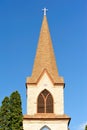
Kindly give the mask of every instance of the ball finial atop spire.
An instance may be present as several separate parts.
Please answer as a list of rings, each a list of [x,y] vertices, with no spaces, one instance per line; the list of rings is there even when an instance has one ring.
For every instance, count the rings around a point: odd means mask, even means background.
[[[46,8],[42,9],[44,11],[44,15],[46,15],[46,13],[48,10],[49,9]]]

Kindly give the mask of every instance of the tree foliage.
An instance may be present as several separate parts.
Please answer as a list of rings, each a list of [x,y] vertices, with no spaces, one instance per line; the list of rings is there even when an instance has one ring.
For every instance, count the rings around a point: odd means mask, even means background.
[[[21,104],[21,98],[19,93],[18,92],[18,91],[14,92],[13,92],[10,97],[11,98],[5,97],[4,100],[3,99],[2,104],[0,108],[0,130],[23,130],[23,126],[22,121],[23,123],[23,118]]]
[[[0,130],[6,130],[4,129],[9,130],[10,122],[10,117],[9,104],[9,98],[7,97],[6,96],[2,102],[2,106],[0,108]]]
[[[87,124],[85,127],[85,130],[87,130]]]
[[[23,119],[22,114],[21,103],[21,99],[19,94],[16,90],[16,92],[13,92],[10,97],[10,105],[11,119],[11,126],[12,130],[23,130],[23,123],[22,125]]]

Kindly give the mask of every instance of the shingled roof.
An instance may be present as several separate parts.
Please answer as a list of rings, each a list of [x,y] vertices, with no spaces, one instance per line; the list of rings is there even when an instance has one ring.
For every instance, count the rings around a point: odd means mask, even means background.
[[[39,42],[38,40],[38,45],[36,53],[36,55],[33,68],[32,75],[32,76],[27,78],[27,83],[37,83],[38,81],[38,80],[44,71],[46,71],[51,78],[54,84],[59,83],[64,83],[63,78],[58,75],[58,72],[56,62],[54,53],[53,49],[52,42],[50,35],[49,29],[46,16],[44,16],[41,29],[40,33]]]

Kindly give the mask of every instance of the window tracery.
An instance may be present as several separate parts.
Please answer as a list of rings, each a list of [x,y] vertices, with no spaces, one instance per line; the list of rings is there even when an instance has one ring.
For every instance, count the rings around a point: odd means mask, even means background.
[[[37,112],[40,113],[53,113],[53,98],[49,91],[45,89],[46,90],[44,90],[39,94],[37,104]]]

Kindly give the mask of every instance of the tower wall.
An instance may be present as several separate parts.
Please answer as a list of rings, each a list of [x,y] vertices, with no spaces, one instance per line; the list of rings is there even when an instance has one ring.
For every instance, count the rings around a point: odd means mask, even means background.
[[[39,84],[33,85],[27,85],[27,114],[29,115],[33,115],[37,113],[37,100],[38,96],[41,92],[42,91],[45,89],[47,89],[51,94],[53,98],[53,103],[54,101],[53,105],[54,104],[53,108],[54,110],[54,114],[55,114],[59,115],[64,114],[64,97],[63,84],[62,86],[58,85],[54,86],[54,85],[46,72],[45,74],[44,72],[43,77],[42,75],[38,83]]]
[[[68,123],[69,122],[64,120],[60,121],[39,121],[41,120],[33,121],[29,121],[25,120],[23,124],[24,124],[24,130],[42,130],[40,129],[44,126],[48,126],[51,130],[68,130],[68,124],[67,126]]]

